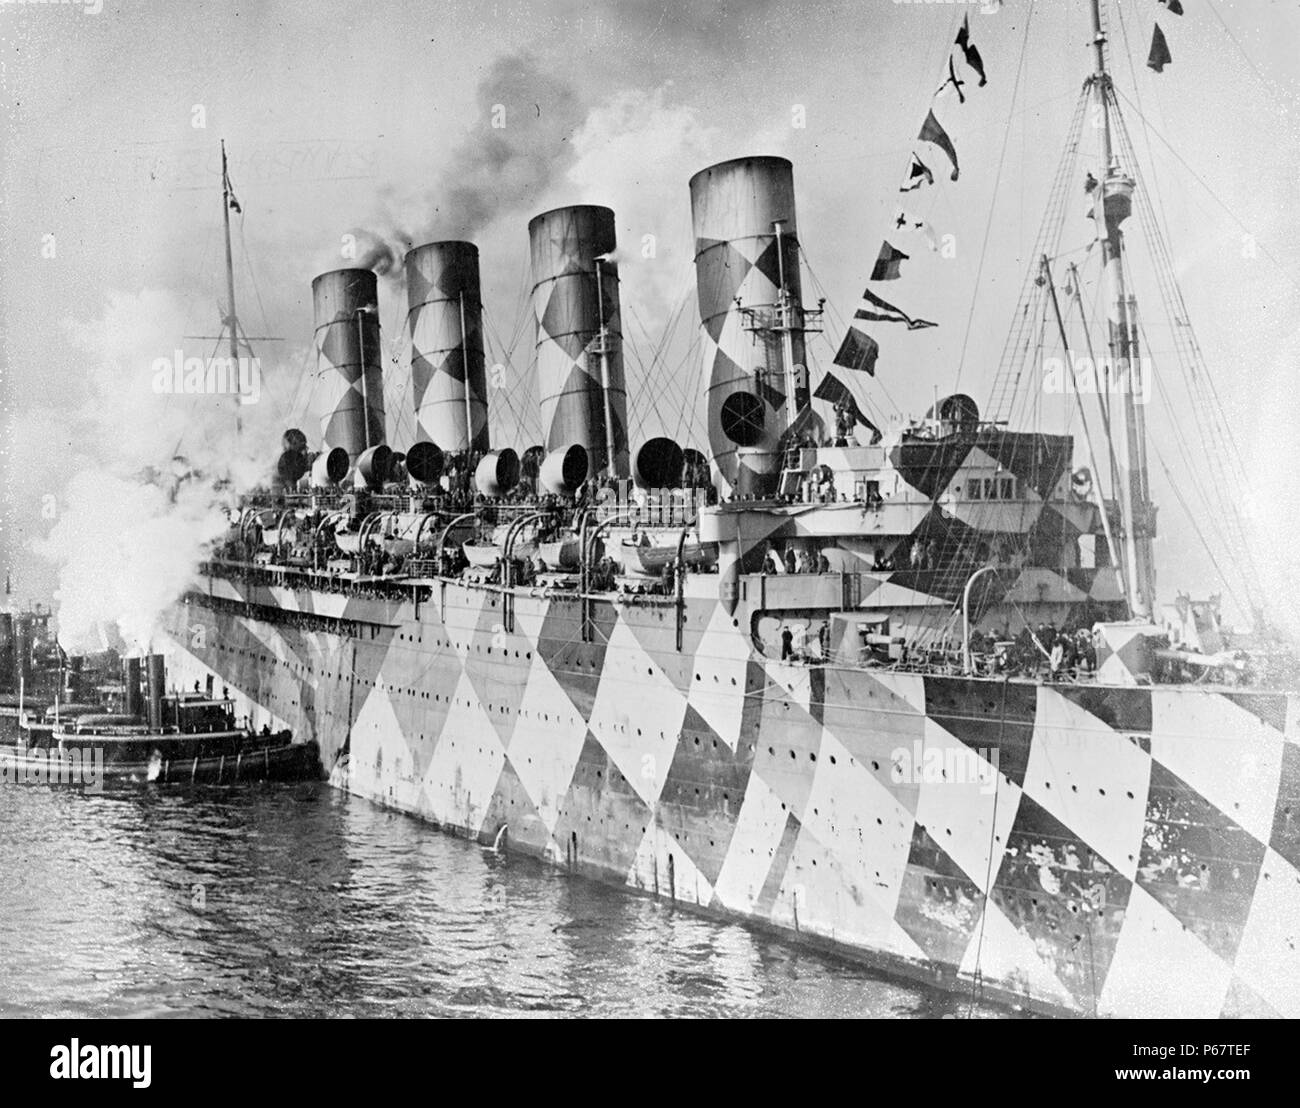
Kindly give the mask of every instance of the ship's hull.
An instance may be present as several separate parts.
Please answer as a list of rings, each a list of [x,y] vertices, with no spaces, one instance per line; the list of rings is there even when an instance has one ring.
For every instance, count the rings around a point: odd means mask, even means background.
[[[271,740],[249,742],[246,748],[230,754],[205,754],[181,750],[170,757],[125,757],[102,760],[103,749],[88,743],[81,750],[27,746],[0,746],[0,763],[5,781],[46,785],[75,780],[88,785],[84,772],[93,775],[97,784],[108,786],[217,784],[228,785],[265,781],[300,781],[318,779],[320,772],[319,753],[314,743],[293,743],[284,735]],[[98,761],[90,757],[96,753],[102,756]]]
[[[1295,696],[1240,690],[1059,685],[786,663],[758,653],[748,633],[748,613],[702,597],[687,598],[680,627],[671,601],[592,602],[585,626],[581,601],[447,583],[388,599],[212,580],[173,610],[173,652],[183,685],[213,675],[254,718],[319,743],[325,768],[336,786],[462,833],[685,905],[763,926],[947,988],[1054,1012],[1127,1016],[1300,1016],[1300,704]]]

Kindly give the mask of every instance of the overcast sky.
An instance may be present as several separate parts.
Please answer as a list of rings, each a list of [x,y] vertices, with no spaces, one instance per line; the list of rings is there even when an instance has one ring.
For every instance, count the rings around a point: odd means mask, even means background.
[[[563,203],[608,203],[618,214],[633,435],[657,432],[698,384],[698,365],[682,360],[699,321],[691,299],[652,387],[641,372],[691,288],[688,176],[725,157],[775,152],[794,161],[800,237],[812,275],[804,294],[828,296],[831,322],[813,360],[828,365],[898,201],[897,187],[962,13],[967,11],[991,81],[960,106],[947,94],[936,109],[959,149],[963,178],[918,200],[914,210],[956,243],[952,258],[916,257],[897,286],[905,311],[940,322],[932,332],[883,335],[879,377],[858,390],[878,414],[921,411],[955,383],[986,401],[1080,83],[1091,64],[1084,0],[1011,0],[994,15],[976,5],[858,2],[523,2],[385,3],[231,3],[92,0],[91,6],[2,3],[4,270],[0,299],[9,505],[5,558],[35,598],[52,578],[30,544],[48,535],[69,477],[88,466],[125,470],[168,456],[196,410],[150,392],[152,361],[178,347],[202,355],[223,297],[218,140],[226,139],[243,216],[234,218],[241,318],[249,332],[284,339],[258,345],[268,378],[258,424],[273,429],[309,399],[310,278],[342,264],[343,235],[365,231],[398,248],[439,237],[469,236],[480,244],[492,361],[513,350],[508,396],[493,401],[498,442],[523,447],[538,438],[527,374],[532,318],[523,308],[529,216]],[[1129,120],[1165,218],[1194,321],[1255,482],[1253,540],[1281,582],[1300,573],[1295,506],[1300,224],[1296,197],[1299,6],[1271,0],[1185,0],[1181,19],[1151,0],[1125,0],[1111,33],[1117,84],[1142,115]],[[1158,549],[1162,590],[1216,591],[1182,511],[1157,474],[1163,533]],[[1176,434],[1195,434],[1171,366],[1167,404],[1152,407],[1150,434],[1175,470]],[[392,356],[400,358],[401,285],[381,281],[381,317]],[[1175,62],[1158,76],[1144,66],[1153,20],[1163,25]],[[405,447],[410,425],[399,365],[389,397],[395,446]],[[1079,209],[1064,242],[1083,248],[1092,234]],[[1161,306],[1150,300],[1143,313],[1159,349]],[[504,105],[506,128],[491,128],[496,104]],[[644,235],[654,235],[655,257],[641,257]],[[1080,176],[1094,154],[1087,128]]]

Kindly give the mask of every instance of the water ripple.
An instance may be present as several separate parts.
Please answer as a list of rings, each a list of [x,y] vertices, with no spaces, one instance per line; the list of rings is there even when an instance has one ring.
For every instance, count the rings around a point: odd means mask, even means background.
[[[85,796],[68,790],[0,787],[0,1016],[585,1016],[939,1016],[967,1013],[965,1001],[879,979],[862,969],[786,945],[736,925],[710,921],[518,858],[507,858],[318,785]]]

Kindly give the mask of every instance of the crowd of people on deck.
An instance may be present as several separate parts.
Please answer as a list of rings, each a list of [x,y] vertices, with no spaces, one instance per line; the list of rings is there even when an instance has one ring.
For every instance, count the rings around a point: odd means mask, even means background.
[[[1021,676],[1051,680],[1078,679],[1096,673],[1097,654],[1089,628],[1058,629],[1054,624],[1041,623],[1035,628],[1025,626],[1014,636],[971,631],[970,648],[973,672],[983,675]],[[922,645],[896,639],[890,651],[879,645],[863,645],[856,662],[863,665],[880,665],[920,671],[933,670],[956,672],[965,668],[961,644],[945,639],[937,643]],[[781,624],[776,633],[781,661],[793,664],[821,665],[831,660],[831,621],[823,621],[813,638],[810,626],[797,622]]]
[[[820,574],[833,572],[830,561],[824,552],[798,548],[793,544],[787,544],[783,552],[779,550],[770,542],[765,545],[762,572],[774,574]]]
[[[1014,638],[1000,639],[976,630],[970,634],[970,647],[972,655],[981,661],[988,672],[1059,678],[1072,674],[1090,674],[1096,671],[1097,657],[1091,631],[1087,628],[1061,629],[1050,623],[1040,623],[1034,631],[1026,624]]]

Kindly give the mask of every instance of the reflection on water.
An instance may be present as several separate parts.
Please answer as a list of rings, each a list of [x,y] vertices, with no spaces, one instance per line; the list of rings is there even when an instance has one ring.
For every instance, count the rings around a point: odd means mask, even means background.
[[[736,925],[714,922],[519,858],[504,858],[411,819],[316,785],[87,796],[70,789],[0,787],[0,1015],[85,1016],[233,1015],[337,1016],[575,1014],[586,1016],[967,1016],[968,1001],[880,979],[856,967],[794,948]]]

